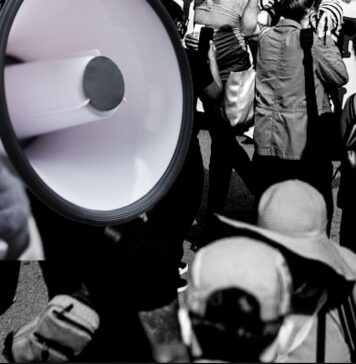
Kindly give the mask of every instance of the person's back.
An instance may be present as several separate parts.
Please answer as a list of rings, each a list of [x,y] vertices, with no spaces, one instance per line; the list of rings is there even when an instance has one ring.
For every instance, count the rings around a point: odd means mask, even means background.
[[[333,212],[332,180],[333,170],[329,146],[336,141],[332,137],[332,116],[328,92],[341,86],[347,82],[348,76],[338,48],[331,37],[327,35],[321,39],[310,29],[310,16],[314,0],[286,0],[281,3],[280,9],[281,19],[276,26],[261,32],[256,67],[256,105],[254,138],[255,144],[254,165],[256,185],[255,190],[256,205],[260,197],[267,188],[275,183],[291,179],[300,179],[314,186],[324,197],[327,203],[329,228]],[[312,42],[311,49],[305,47],[305,57],[301,42],[302,31]],[[306,56],[313,61],[306,62]],[[256,5],[250,9],[255,11]],[[310,91],[307,98],[306,90]],[[310,76],[305,76],[309,72]]]
[[[259,38],[259,48],[257,58],[255,136],[257,154],[264,156],[272,156],[290,160],[300,160],[306,145],[307,106],[305,90],[305,81],[303,60],[304,55],[300,42],[300,33],[304,26],[305,17],[299,15],[294,16],[285,11],[284,16],[276,26],[263,31]],[[330,36],[321,41],[315,33],[312,49],[315,75],[315,89],[319,115],[325,114],[331,111],[328,95],[326,91],[326,87],[337,87],[343,85],[347,80],[347,72],[338,49]]]

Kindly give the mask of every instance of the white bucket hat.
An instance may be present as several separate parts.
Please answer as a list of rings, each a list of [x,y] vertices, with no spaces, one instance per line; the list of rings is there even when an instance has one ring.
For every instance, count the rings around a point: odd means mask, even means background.
[[[311,186],[298,180],[292,180],[273,185],[263,194],[258,207],[258,226],[240,222],[219,216],[220,220],[230,226],[240,230],[255,233],[269,240],[272,246],[280,246],[301,257],[309,260],[319,262],[327,266],[348,281],[356,281],[356,255],[348,249],[340,246],[328,238],[326,231],[327,219],[326,204],[321,194]]]

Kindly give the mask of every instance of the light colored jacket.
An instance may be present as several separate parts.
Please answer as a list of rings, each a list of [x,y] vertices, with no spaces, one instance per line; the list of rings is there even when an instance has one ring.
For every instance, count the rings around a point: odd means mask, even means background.
[[[302,26],[296,21],[289,19],[282,19],[276,26],[265,30],[260,34],[256,70],[256,99],[255,122],[255,141],[257,154],[264,156],[272,156],[284,159],[300,160],[306,144],[307,112],[303,58],[304,54],[300,44],[300,33]],[[326,88],[331,87],[339,87],[348,82],[348,75],[339,51],[331,37],[326,37],[326,43],[315,35],[312,51],[314,67],[316,95],[319,115],[330,112],[331,108]]]
[[[317,318],[304,315],[292,315],[291,318],[294,324],[294,328],[293,337],[294,341],[293,345],[289,347],[287,352],[279,356],[276,362],[283,363],[309,363],[316,362],[317,356]],[[326,314],[325,341],[325,363],[351,363],[351,356],[349,348],[346,343],[343,331],[340,323],[340,319],[336,309],[330,311]]]

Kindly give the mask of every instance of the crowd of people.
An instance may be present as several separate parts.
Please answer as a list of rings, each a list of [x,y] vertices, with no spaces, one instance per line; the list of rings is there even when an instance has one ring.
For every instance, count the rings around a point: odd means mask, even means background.
[[[190,65],[195,105],[201,104],[204,111],[195,111],[193,132],[186,160],[172,188],[151,211],[122,226],[95,227],[70,221],[50,209],[22,185],[2,162],[0,172],[0,259],[8,260],[0,265],[5,282],[0,304],[0,314],[12,303],[21,263],[29,246],[28,217],[32,214],[36,222],[43,246],[45,259],[40,263],[49,298],[46,308],[28,324],[9,333],[4,342],[6,359],[12,362],[105,362],[227,362],[351,362],[356,359],[356,247],[353,230],[356,174],[356,97],[342,99],[349,76],[343,58],[347,56],[349,43],[356,39],[355,20],[343,14],[342,0],[160,0],[175,23]],[[232,126],[227,117],[226,99],[234,77],[252,68],[255,72],[253,133],[254,151],[252,161],[238,139],[252,124]],[[188,268],[182,261],[184,241],[198,216],[204,184],[204,169],[198,135],[204,123],[211,137],[208,202],[206,210],[197,222],[205,228],[194,247],[197,252],[191,267],[189,285],[179,274]],[[255,198],[249,222],[234,221],[223,216],[233,169]],[[343,211],[340,232],[340,245],[329,238],[334,208],[332,190],[334,160],[339,160],[341,177],[337,204]],[[185,304],[179,303],[178,294],[186,289]]]

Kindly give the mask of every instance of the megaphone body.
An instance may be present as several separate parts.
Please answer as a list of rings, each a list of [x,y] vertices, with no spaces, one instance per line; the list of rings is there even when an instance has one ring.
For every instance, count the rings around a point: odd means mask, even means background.
[[[128,221],[150,209],[166,194],[177,176],[186,156],[191,134],[193,101],[189,69],[176,29],[158,0],[12,0],[5,3],[0,13],[0,133],[6,150],[15,167],[29,187],[37,196],[57,212],[73,220],[98,225],[116,224]]]

